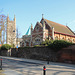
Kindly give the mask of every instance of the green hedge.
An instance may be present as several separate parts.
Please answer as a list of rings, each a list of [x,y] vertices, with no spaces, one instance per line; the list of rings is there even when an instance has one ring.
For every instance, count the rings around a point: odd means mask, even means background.
[[[33,47],[49,47],[50,48],[56,52],[57,52],[62,48],[67,47],[73,44],[73,43],[63,40],[53,40],[55,41],[51,40],[49,41],[47,38],[45,41],[40,44],[42,45],[36,45]],[[29,48],[31,47],[19,47],[19,49],[24,49]]]
[[[11,47],[11,45],[7,44],[5,44],[1,46],[1,50],[9,50]]]
[[[55,40],[54,42],[48,45],[48,47],[49,47],[55,51],[58,51],[62,48],[72,45],[72,43],[62,40]]]
[[[47,39],[41,43],[41,46],[47,46],[52,43],[53,43],[53,40],[49,40]]]

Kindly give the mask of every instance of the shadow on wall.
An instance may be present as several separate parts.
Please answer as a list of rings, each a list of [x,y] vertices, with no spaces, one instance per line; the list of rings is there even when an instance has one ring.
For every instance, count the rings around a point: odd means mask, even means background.
[[[57,53],[53,52],[54,51],[47,47],[31,47],[29,48],[19,48],[18,50],[14,49],[11,50],[11,56],[13,57],[17,57],[29,59],[34,59],[41,60],[45,60],[48,61],[46,60],[52,61],[56,61],[56,54]]]
[[[0,50],[0,55],[3,56],[11,56],[11,49],[9,50]]]
[[[75,64],[75,45],[71,45],[73,46],[70,46],[66,48],[64,48],[58,52],[57,57],[59,62],[62,62]]]

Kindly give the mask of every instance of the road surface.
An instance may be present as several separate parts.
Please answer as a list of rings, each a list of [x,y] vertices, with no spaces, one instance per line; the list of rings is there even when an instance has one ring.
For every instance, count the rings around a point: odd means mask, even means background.
[[[6,57],[2,57],[2,55],[0,58],[4,59],[3,60],[3,68],[4,72],[2,72],[6,75],[43,75],[43,67],[45,64],[46,68],[46,75],[75,75],[75,65],[65,64],[58,63],[54,63],[50,62],[48,65],[46,61],[41,61],[33,60],[18,58]]]

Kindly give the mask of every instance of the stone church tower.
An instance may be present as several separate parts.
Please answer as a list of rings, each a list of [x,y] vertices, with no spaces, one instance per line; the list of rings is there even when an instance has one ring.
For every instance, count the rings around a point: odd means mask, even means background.
[[[6,37],[6,43],[12,45],[14,48],[16,45],[16,19],[14,14],[14,18],[12,22],[9,18],[9,14],[7,17],[7,24]]]

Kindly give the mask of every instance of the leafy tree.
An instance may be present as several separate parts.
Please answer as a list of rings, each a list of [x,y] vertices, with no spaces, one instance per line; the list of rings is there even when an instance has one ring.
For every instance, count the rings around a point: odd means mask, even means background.
[[[5,44],[1,46],[1,50],[9,50],[11,47],[11,45],[7,44]]]

